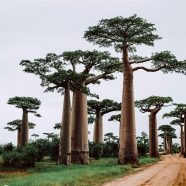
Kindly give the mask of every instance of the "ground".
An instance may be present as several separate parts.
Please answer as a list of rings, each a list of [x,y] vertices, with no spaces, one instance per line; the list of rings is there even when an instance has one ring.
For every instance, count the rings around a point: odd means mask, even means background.
[[[135,173],[116,180],[106,184],[103,185],[106,186],[186,186],[186,159],[182,158],[177,155],[166,155],[165,157],[164,155],[162,160],[156,164],[142,170]]]

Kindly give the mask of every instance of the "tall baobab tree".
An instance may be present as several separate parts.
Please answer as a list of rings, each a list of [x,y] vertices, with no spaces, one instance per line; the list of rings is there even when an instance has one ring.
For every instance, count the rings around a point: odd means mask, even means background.
[[[73,71],[78,72],[84,76],[83,78],[77,79],[78,83],[82,89],[87,89],[88,85],[93,84],[99,84],[101,79],[106,80],[110,80],[114,79],[113,73],[120,70],[121,66],[118,58],[111,57],[110,53],[106,52],[99,52],[95,50],[93,51],[86,51],[79,50],[75,51],[71,51],[62,53],[63,60],[67,63],[71,64]],[[87,95],[82,91],[77,89],[73,91],[72,115],[72,160],[74,163],[85,164],[89,163],[89,155],[88,138],[88,134],[87,99]],[[81,68],[77,67],[81,66]]]
[[[138,163],[137,151],[135,119],[134,102],[133,79],[133,73],[139,70],[150,72],[162,71],[163,73],[174,72],[178,72],[182,73],[183,65],[185,65],[185,62],[178,62],[175,56],[168,51],[165,51],[153,54],[149,57],[143,57],[134,55],[137,46],[142,45],[153,46],[155,41],[161,39],[159,36],[154,33],[156,30],[154,24],[150,23],[134,14],[133,16],[126,18],[121,17],[117,17],[109,19],[103,19],[95,26],[89,27],[85,33],[84,38],[88,41],[103,47],[109,47],[113,46],[117,52],[122,52],[123,76],[123,92],[122,99],[121,120],[120,145],[118,161],[120,164],[131,163],[135,164]],[[145,64],[147,63],[152,64],[151,67],[145,65],[141,66],[141,64]]]
[[[157,157],[159,156],[158,143],[157,126],[157,122],[156,117],[157,113],[161,110],[162,107],[167,105],[168,104],[172,102],[172,98],[168,97],[152,96],[151,96],[147,98],[142,100],[136,101],[135,102],[136,107],[138,107],[142,113],[148,112],[150,113],[149,116],[149,155],[152,157]]]
[[[117,111],[121,110],[121,104],[109,99],[105,99],[101,101],[93,100],[88,100],[88,113],[92,115],[92,114],[95,115],[94,133],[93,138],[93,142],[96,143],[103,143],[103,123],[102,119],[105,114],[115,111]]]
[[[62,119],[62,126],[63,130],[61,130],[60,135],[60,148],[61,150],[59,163],[66,164],[71,164],[71,152],[72,154],[72,161],[76,163],[88,163],[88,151],[89,153],[88,144],[88,130],[87,111],[87,107],[86,94],[93,96],[86,85],[92,83],[99,83],[98,80],[102,78],[108,80],[113,78],[113,76],[109,74],[113,72],[116,67],[117,58],[112,58],[109,53],[105,52],[89,51],[75,51],[73,52],[65,52],[61,55],[52,54],[48,54],[45,59],[35,59],[34,61],[24,60],[20,63],[24,68],[24,72],[32,73],[39,76],[42,81],[41,86],[47,87],[46,91],[52,91],[56,89],[64,94],[63,108]],[[74,93],[73,98],[72,119],[71,116],[70,91],[71,89]],[[78,65],[84,65],[84,70],[81,72],[77,72],[76,67]],[[91,68],[92,69],[103,72],[97,76],[90,72]],[[71,121],[73,126],[71,130],[71,128]],[[71,135],[72,136],[72,143],[71,140]]]
[[[3,128],[8,130],[9,131],[13,131],[11,132],[17,131],[17,147],[20,147],[21,143],[21,130],[22,120],[16,119],[18,120],[14,120],[12,121],[7,123],[7,127],[5,127]],[[35,126],[35,124],[30,122],[28,122],[28,125],[29,129],[33,129]]]
[[[184,125],[184,134],[181,134],[181,139],[182,141],[182,136],[184,136],[183,142],[181,144],[183,143],[184,147],[181,149],[185,152],[182,152],[182,153],[186,159],[186,104],[175,104],[177,103],[173,104],[176,106],[173,111],[169,112],[170,113],[165,113],[163,116],[163,118],[169,118],[171,117],[179,119],[176,121],[179,122],[179,123]],[[181,133],[183,132],[182,130],[182,126],[181,129]],[[174,120],[173,123],[175,122]]]
[[[180,127],[180,137],[181,151],[181,155],[184,155],[184,142],[183,144],[184,140],[183,142],[184,138],[184,129],[183,131],[184,124],[184,120],[182,119],[175,119],[171,121],[170,124],[173,125],[179,125]]]
[[[35,116],[40,117],[40,116],[37,112],[37,111],[39,108],[41,103],[37,98],[27,97],[20,97],[16,96],[16,97],[9,98],[8,103],[8,104],[13,105],[14,105],[18,108],[22,109],[23,113],[22,119],[21,130],[21,140],[20,147],[21,147],[25,146],[28,142],[29,122],[28,124],[28,113],[33,113]]]

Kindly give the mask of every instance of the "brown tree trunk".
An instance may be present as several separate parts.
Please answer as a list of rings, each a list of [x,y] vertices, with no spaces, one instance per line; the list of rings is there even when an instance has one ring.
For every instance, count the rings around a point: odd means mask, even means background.
[[[102,118],[102,114],[99,112],[96,113],[96,118],[94,128],[94,135],[93,142],[96,143],[103,143],[103,127]]]
[[[77,90],[75,90],[74,93],[72,115],[72,139],[71,144],[72,144],[71,148],[72,148],[71,154],[71,158],[73,163],[82,164],[88,164],[89,162],[89,156],[88,137],[88,127],[87,100],[87,95]]]
[[[17,147],[20,148],[21,142],[21,129],[18,129],[17,140]]]
[[[28,113],[26,109],[23,109],[22,126],[21,124],[21,147],[25,146],[28,142],[28,129],[29,131],[28,122]]]
[[[183,138],[184,136],[183,127],[184,126],[180,125],[180,136],[181,150],[181,155],[184,155],[184,149]]]
[[[60,149],[59,156],[59,163],[61,164],[70,165],[71,163],[71,109],[70,94],[70,90],[68,86],[65,88],[64,99],[63,105],[62,122],[62,126],[60,130],[60,144],[59,151]]]
[[[164,135],[164,153],[167,153],[167,137],[165,132]]]
[[[153,112],[151,112],[149,116],[149,153],[150,157],[158,158],[157,157],[159,156],[158,143],[157,127],[156,114]]]
[[[139,164],[138,159],[137,146],[136,137],[135,116],[134,103],[133,82],[133,73],[132,68],[129,62],[128,55],[127,47],[125,47],[123,51],[123,91],[122,100],[121,117],[121,121],[119,143],[119,148],[118,163],[121,164],[128,164],[126,163]]]
[[[184,113],[184,158],[186,158],[186,113]]]

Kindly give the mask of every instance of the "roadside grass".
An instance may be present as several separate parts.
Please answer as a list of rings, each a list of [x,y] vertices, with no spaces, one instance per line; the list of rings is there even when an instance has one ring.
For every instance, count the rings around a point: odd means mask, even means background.
[[[14,174],[0,174],[0,186],[8,185],[9,186],[63,186],[61,185],[68,186],[98,186],[110,181],[118,178],[130,173],[134,172],[136,167],[132,167],[131,165],[117,165],[117,158],[103,158],[99,160],[91,160],[90,165],[81,165],[63,166],[57,165],[53,162],[44,159],[44,161],[36,163],[36,167],[28,170],[24,172],[18,172]],[[140,164],[143,165],[154,163],[158,161],[157,159],[145,157],[146,158],[140,158]]]

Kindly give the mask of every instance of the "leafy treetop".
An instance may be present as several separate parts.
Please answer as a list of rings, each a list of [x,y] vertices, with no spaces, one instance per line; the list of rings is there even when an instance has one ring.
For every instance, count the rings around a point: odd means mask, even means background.
[[[107,120],[112,121],[116,121],[120,122],[121,120],[121,114],[116,114],[118,115],[113,115]]]
[[[150,46],[154,46],[154,41],[162,38],[157,35],[153,32],[157,30],[152,23],[148,23],[145,19],[141,18],[136,15],[134,15],[127,18],[119,17],[108,19],[103,19],[99,22],[97,26],[89,27],[85,33],[84,38],[89,41],[104,47],[108,47],[113,46],[115,50],[120,52],[124,50],[124,47],[128,51],[134,53],[136,50],[136,46],[142,44]],[[151,62],[151,69],[144,66],[138,66],[133,68],[133,71],[142,70],[149,72],[153,72],[161,70],[165,73],[172,72],[177,72],[186,74],[186,61],[178,61],[175,56],[168,51],[162,51],[164,52],[154,53],[149,57],[145,57],[137,56],[133,54],[129,57],[129,62],[132,66],[132,64],[138,65],[142,63]]]
[[[151,96],[147,98],[142,100],[136,101],[135,102],[135,106],[139,108],[141,112],[148,112],[157,111],[155,110],[159,111],[163,106],[168,106],[165,104],[171,103],[173,101],[171,97],[165,97],[155,96]]]
[[[3,129],[9,129],[7,130],[12,131],[21,130],[22,120],[17,119],[17,120],[12,121],[7,123],[8,126]],[[33,129],[35,126],[35,124],[30,122],[28,123],[29,129]]]
[[[8,103],[9,104],[14,105],[18,108],[21,108],[27,112],[29,112],[33,113],[38,117],[40,117],[39,113],[38,115],[36,111],[37,110],[38,110],[40,106],[41,102],[36,98],[30,97],[20,97],[16,96],[16,97],[9,98]]]

